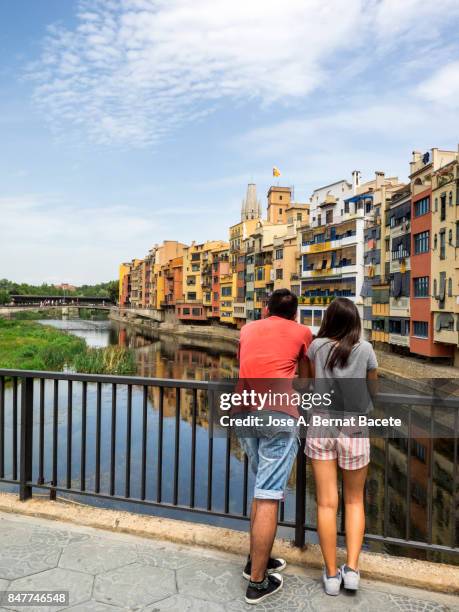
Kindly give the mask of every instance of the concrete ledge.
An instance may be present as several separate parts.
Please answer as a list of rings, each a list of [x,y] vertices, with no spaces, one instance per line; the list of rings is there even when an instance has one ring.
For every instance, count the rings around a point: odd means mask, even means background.
[[[97,508],[65,500],[54,502],[38,498],[34,498],[26,502],[20,502],[15,494],[0,493],[0,511],[61,521],[117,532],[127,533],[148,538],[162,539],[185,545],[197,545],[243,555],[247,554],[249,543],[248,534],[234,530],[171,519],[140,515],[128,512]],[[373,553],[362,552],[360,560],[360,567],[363,578],[388,582],[401,586],[417,587],[427,590],[459,595],[459,567]],[[322,568],[322,556],[318,545],[309,545],[303,550],[293,547],[289,541],[277,539],[274,548],[275,554],[284,558],[293,565]],[[340,562],[344,562],[343,551],[339,551]]]

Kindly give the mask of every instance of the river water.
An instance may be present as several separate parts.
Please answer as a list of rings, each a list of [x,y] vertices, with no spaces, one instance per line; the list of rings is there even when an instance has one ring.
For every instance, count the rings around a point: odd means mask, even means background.
[[[459,520],[452,510],[454,457],[453,441],[424,441],[424,450],[419,446],[422,441],[417,441],[416,455],[408,461],[406,440],[391,440],[387,454],[382,440],[374,439],[366,495],[367,532],[382,534],[385,526],[386,536],[405,537],[407,525],[410,539],[425,541],[428,537],[428,511],[427,504],[429,463],[433,466],[432,541],[441,544],[450,544],[454,520]],[[109,320],[43,320],[43,322],[83,338],[92,347],[115,345],[130,347],[135,351],[138,375],[151,377],[199,380],[233,378],[237,376],[236,350],[230,344],[214,341],[207,347],[193,346],[190,341],[171,336],[166,339],[156,339]],[[223,513],[225,506],[224,478],[228,469],[230,474],[229,496],[226,501],[231,512],[240,513],[244,503],[243,486],[243,455],[236,441],[232,439],[229,460],[226,454],[226,440],[214,437],[213,452],[212,510]],[[172,503],[174,494],[175,437],[176,429],[175,394],[166,390],[164,398],[162,490],[162,501]],[[177,483],[178,503],[188,505],[190,497],[191,415],[191,393],[184,390],[179,422],[180,443],[178,457],[179,473]],[[151,389],[147,398],[147,455],[146,498],[154,500],[158,490],[157,453],[158,449],[159,391]],[[207,500],[208,454],[208,424],[205,409],[198,412],[196,435],[196,466],[195,507],[205,508]],[[142,463],[142,389],[132,392],[131,497],[140,497]],[[122,496],[125,489],[127,388],[120,385],[117,390],[116,493]],[[94,488],[96,420],[96,389],[88,384],[86,439],[86,489]],[[101,461],[101,490],[106,491],[109,485],[110,457],[111,389],[103,387],[102,396],[102,432],[109,434],[102,436]],[[72,393],[73,407],[72,485],[79,488],[81,440],[81,391],[75,383]],[[86,503],[192,520],[203,520],[202,515],[194,515],[187,512],[142,506],[127,501],[122,503],[85,497],[77,499]],[[58,390],[59,415],[58,482],[66,480],[66,407],[68,400],[68,390],[64,382]],[[53,387],[50,380],[45,387],[45,481],[51,479]],[[315,524],[315,508],[313,480],[308,465],[306,521],[310,526]],[[284,517],[286,521],[294,520],[295,476],[292,472],[285,500]],[[427,558],[438,558],[422,551],[413,552],[397,546],[372,545],[372,549]],[[204,521],[244,529],[247,523],[226,518],[206,516]],[[412,481],[409,509],[406,496],[408,473]],[[285,537],[292,537],[292,530],[285,527],[279,531]],[[8,438],[12,424],[6,415],[5,431]],[[249,472],[247,490],[252,491],[253,479]],[[454,562],[454,558],[447,555],[443,559]],[[7,388],[6,404],[11,393]],[[314,541],[315,535],[310,533],[309,540]],[[428,459],[433,452],[433,462]],[[11,468],[6,459],[6,469]]]

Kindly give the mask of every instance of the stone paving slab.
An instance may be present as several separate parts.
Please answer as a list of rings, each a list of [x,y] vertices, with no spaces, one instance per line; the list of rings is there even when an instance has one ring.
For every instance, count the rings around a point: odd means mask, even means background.
[[[4,607],[9,610],[46,612],[52,610],[67,609],[76,612],[106,612],[129,611],[156,612],[230,612],[251,611],[314,612],[318,611],[399,612],[459,612],[459,598],[403,587],[363,580],[361,590],[353,595],[344,592],[338,597],[328,597],[323,592],[318,571],[305,568],[288,567],[284,575],[284,588],[282,592],[259,606],[246,606],[243,597],[247,583],[240,574],[244,560],[237,556],[208,549],[180,546],[176,544],[29,517],[0,513],[0,590],[40,590],[61,589],[70,591],[70,606],[66,608],[52,607]]]

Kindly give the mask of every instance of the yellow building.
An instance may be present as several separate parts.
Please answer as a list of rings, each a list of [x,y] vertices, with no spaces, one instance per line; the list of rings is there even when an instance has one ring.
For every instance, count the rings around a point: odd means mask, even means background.
[[[459,160],[459,153],[449,152],[447,159],[442,151],[442,166],[432,174],[432,242],[431,277],[432,281],[431,294],[431,310],[433,314],[433,337],[434,343],[440,343],[451,346],[454,356],[455,363],[459,363],[459,355],[458,319],[459,307],[457,303],[457,297],[459,293],[459,262],[456,256],[456,252],[459,241],[459,212],[458,208]]]
[[[144,260],[139,259],[135,259],[132,261],[131,274],[131,297],[130,299],[131,307],[136,308],[141,308],[143,305],[143,297],[144,275],[145,266],[144,265]]]
[[[198,244],[194,242],[189,246],[183,249],[183,300],[181,304],[177,306],[177,315],[179,319],[188,320],[207,320],[207,314],[212,305],[212,262],[213,258],[212,254],[214,250],[218,250],[230,246],[225,241],[219,240],[214,240]]]
[[[127,307],[129,303],[130,297],[130,285],[131,263],[122,263],[119,267],[119,282],[118,301],[120,307]]]
[[[236,273],[231,272],[228,274],[222,275],[220,279],[220,322],[227,324],[235,324],[234,311],[234,296],[236,292],[236,283],[237,277]]]
[[[298,229],[308,227],[309,223],[309,204],[298,204],[293,203],[291,207],[287,209],[286,218],[287,222],[285,235],[277,236],[273,238],[273,290],[287,288],[293,291],[297,295],[299,295],[300,289],[299,263],[298,248]]]

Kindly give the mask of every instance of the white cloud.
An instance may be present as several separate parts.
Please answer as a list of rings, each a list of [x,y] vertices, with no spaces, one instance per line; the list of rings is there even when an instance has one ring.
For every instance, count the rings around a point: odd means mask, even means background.
[[[54,282],[63,281],[78,283],[108,280],[116,277],[118,264],[120,260],[143,254],[151,245],[160,225],[156,216],[138,213],[125,206],[104,206],[85,208],[75,203],[65,202],[60,196],[41,194],[25,194],[18,196],[0,198],[0,213],[2,217],[0,232],[0,261],[6,266],[0,276],[37,283],[45,281]]]
[[[233,146],[240,154],[264,160],[267,168],[275,162],[284,172],[282,181],[294,183],[303,197],[308,196],[313,188],[341,178],[349,178],[352,170],[357,169],[363,171],[365,178],[372,178],[375,169],[385,171],[387,175],[398,175],[401,180],[407,178],[411,153],[414,149],[425,150],[435,147],[457,150],[457,132],[450,127],[457,124],[456,113],[453,109],[446,109],[441,113],[434,112],[430,104],[420,104],[416,97],[400,96],[397,101],[367,99],[351,101],[346,109],[339,111],[324,111],[311,117],[297,116],[291,119],[255,129],[234,140]]]
[[[374,52],[377,39],[401,43],[427,36],[427,30],[448,20],[459,6],[455,0],[440,0],[433,4],[418,0],[345,0],[292,0],[282,3],[276,0],[140,0],[80,0],[77,26],[72,30],[51,26],[41,59],[33,68],[30,75],[37,81],[34,98],[54,127],[72,124],[78,134],[98,143],[140,145],[157,142],[167,133],[184,123],[200,119],[222,99],[244,100],[253,99],[265,104],[302,99],[315,89],[339,78],[341,63],[344,71],[362,57],[362,70]]]
[[[193,239],[204,240],[217,236],[224,239],[234,205],[232,200],[226,202],[224,208],[229,217],[222,220],[223,215],[211,215],[212,207],[204,204],[191,207],[170,205],[166,202],[146,208],[121,204],[106,204],[82,205],[78,202],[69,200],[58,194],[31,193],[0,197],[0,278],[7,277],[13,280],[37,283],[46,282],[70,282],[76,284],[105,281],[116,278],[120,262],[144,256],[152,245],[165,239],[177,240],[187,243]]]
[[[454,61],[442,67],[429,78],[422,82],[417,89],[417,93],[423,98],[431,102],[437,103],[446,107],[453,109],[459,109],[459,61]]]

